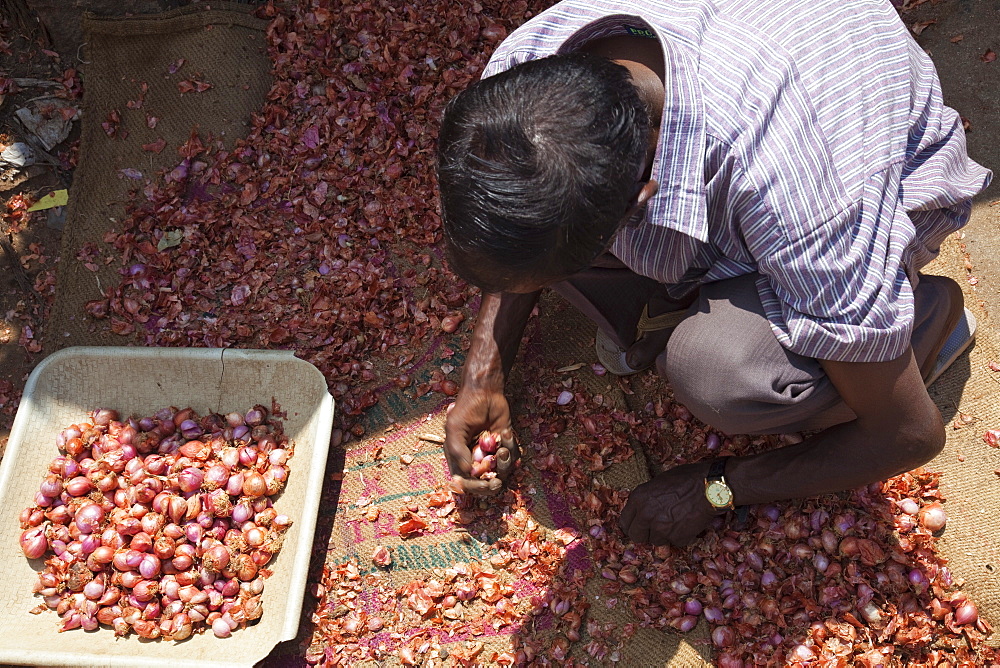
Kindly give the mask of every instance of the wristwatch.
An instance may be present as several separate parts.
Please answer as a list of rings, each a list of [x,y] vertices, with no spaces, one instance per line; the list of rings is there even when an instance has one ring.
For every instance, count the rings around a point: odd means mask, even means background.
[[[705,480],[705,494],[709,503],[717,510],[735,510],[734,495],[724,476],[724,470],[729,457],[724,457],[713,460]]]

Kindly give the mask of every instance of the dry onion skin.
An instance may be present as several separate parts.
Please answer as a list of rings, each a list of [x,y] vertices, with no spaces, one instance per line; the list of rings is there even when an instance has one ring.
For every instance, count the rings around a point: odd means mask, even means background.
[[[628,665],[629,640],[643,627],[679,634],[706,627],[716,665],[730,667],[785,665],[878,666],[988,666],[997,653],[984,642],[992,630],[934,548],[943,506],[936,473],[920,469],[851,492],[752,508],[746,527],[736,528],[733,517],[720,518],[696,543],[684,549],[631,544],[616,526],[629,491],[608,486],[600,477],[610,468],[635,456],[630,437],[647,444],[658,466],[674,466],[715,453],[741,455],[779,446],[774,438],[724,437],[698,422],[658,384],[661,399],[634,411],[617,408],[603,396],[591,394],[555,370],[542,370],[525,388],[531,410],[521,416],[524,458],[541,478],[518,466],[507,489],[487,502],[451,493],[446,483],[425,496],[405,499],[403,526],[419,525],[421,532],[449,528],[484,548],[482,560],[456,563],[401,584],[370,562],[327,563],[314,593],[320,598],[312,641],[304,658],[315,665],[348,666],[365,661],[385,661],[408,665]],[[543,527],[534,519],[540,484],[559,507],[573,508],[573,516],[552,514],[560,529]],[[510,651],[500,652],[475,639],[485,629],[510,635]],[[637,378],[622,383],[633,389],[658,380]],[[379,517],[366,506],[358,510],[360,522]],[[608,606],[615,614],[590,614],[594,605]],[[388,561],[380,545],[372,561]],[[560,402],[564,391],[572,391],[574,401]]]
[[[27,559],[45,559],[33,589],[44,600],[32,613],[53,609],[61,617],[60,630],[112,628],[115,635],[179,641],[209,630],[221,639],[259,619],[263,612],[261,594],[270,571],[266,566],[280,549],[290,518],[277,512],[271,499],[283,489],[293,448],[275,412],[258,405],[245,413],[197,415],[192,409],[166,408],[149,417],[131,417],[121,422],[113,409],[95,409],[86,421],[69,426],[56,437],[60,455],[53,459],[32,504],[21,511],[21,548]]]

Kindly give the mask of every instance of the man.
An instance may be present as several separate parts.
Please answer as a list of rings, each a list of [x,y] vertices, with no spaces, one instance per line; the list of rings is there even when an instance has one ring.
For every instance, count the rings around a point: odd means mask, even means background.
[[[990,172],[968,159],[959,115],[943,105],[936,72],[887,1],[847,0],[834,8],[801,0],[645,0],[637,2],[565,0],[529,21],[499,46],[480,81],[456,97],[446,109],[440,136],[440,198],[450,265],[485,291],[457,398],[446,424],[446,454],[457,483],[469,494],[496,494],[518,457],[503,385],[540,290],[551,286],[596,322],[598,357],[614,374],[632,373],[654,364],[695,417],[726,433],[816,433],[799,443],[754,456],[706,460],[667,471],[632,491],[619,524],[635,542],[686,544],[718,514],[742,506],[855,488],[923,465],[944,447],[943,421],[925,388],[971,341],[975,324],[954,281],[917,273],[937,254],[942,239],[967,223],[971,197],[988,184]],[[503,433],[498,480],[471,480],[469,442],[484,428]]]

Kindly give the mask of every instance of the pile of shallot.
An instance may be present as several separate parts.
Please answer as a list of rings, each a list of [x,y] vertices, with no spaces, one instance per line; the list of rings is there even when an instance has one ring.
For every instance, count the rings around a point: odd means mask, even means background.
[[[280,423],[259,405],[247,412],[200,416],[191,409],[167,408],[151,417],[120,419],[113,409],[95,409],[87,420],[63,430],[56,440],[61,455],[52,460],[32,504],[21,512],[21,549],[28,559],[46,559],[33,589],[45,601],[32,612],[54,609],[62,619],[61,630],[113,628],[116,635],[180,641],[209,628],[221,638],[261,617],[264,579],[271,574],[265,567],[278,550],[291,519],[276,512],[270,499],[285,486],[292,447]]]

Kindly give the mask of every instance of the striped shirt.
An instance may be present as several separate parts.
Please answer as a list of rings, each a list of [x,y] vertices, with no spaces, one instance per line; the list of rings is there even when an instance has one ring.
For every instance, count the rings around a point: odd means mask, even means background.
[[[598,36],[627,35],[660,40],[665,62],[665,103],[651,176],[660,184],[639,222],[621,229],[610,250],[635,272],[665,282],[676,297],[702,284],[758,271],[760,297],[773,332],[784,347],[803,356],[842,361],[870,362],[892,360],[908,350],[913,320],[913,284],[918,270],[936,256],[945,237],[968,222],[972,197],[987,185],[992,174],[968,158],[960,115],[943,104],[934,65],[910,35],[888,0],[844,0],[833,6],[808,0],[642,0],[638,1],[564,0],[525,23],[502,43],[486,67],[484,78],[531,59],[574,50]]]

